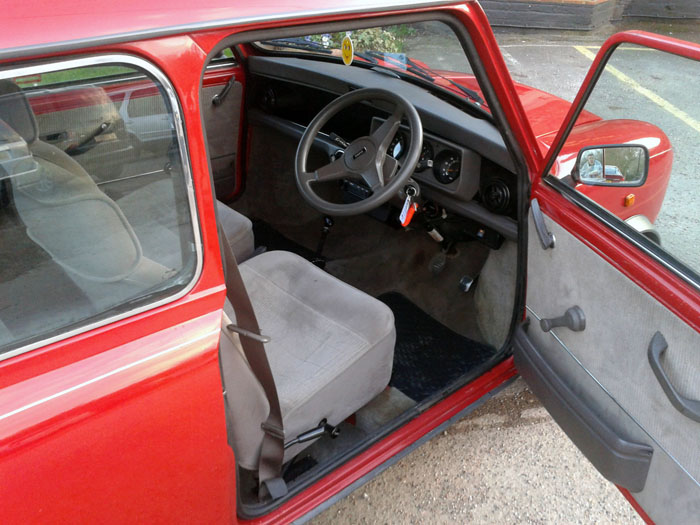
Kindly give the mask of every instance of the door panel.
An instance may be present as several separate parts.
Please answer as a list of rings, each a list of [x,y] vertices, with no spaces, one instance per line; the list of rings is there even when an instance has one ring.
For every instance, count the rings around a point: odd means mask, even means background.
[[[241,125],[241,114],[243,91],[243,83],[233,80],[230,89],[219,105],[212,103],[214,96],[220,94],[225,88],[226,84],[206,86],[202,88],[202,100],[203,116],[206,128],[209,151],[212,167],[216,196],[221,200],[228,199],[236,189],[236,163]]]
[[[673,384],[685,397],[700,399],[700,335],[667,308],[606,261],[590,247],[545,215],[545,224],[557,239],[554,248],[544,250],[537,236],[531,211],[529,222],[527,315],[531,319],[527,336],[548,364],[584,404],[623,439],[651,446],[653,452],[648,477],[641,492],[633,493],[634,497],[656,522],[692,522],[700,514],[700,456],[697,452],[697,437],[700,432],[700,424],[685,416],[673,407],[654,374],[648,360],[648,347],[656,331],[660,331],[669,343],[662,362]],[[579,306],[587,316],[585,330],[577,332],[560,327],[544,332],[538,320],[559,317],[573,305]],[[516,360],[523,360],[524,344],[516,345]],[[538,384],[532,389],[542,391],[544,385]]]

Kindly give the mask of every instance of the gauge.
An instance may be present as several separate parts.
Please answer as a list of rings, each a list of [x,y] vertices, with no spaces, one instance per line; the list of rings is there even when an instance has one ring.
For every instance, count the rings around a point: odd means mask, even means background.
[[[426,142],[423,145],[420,158],[418,163],[416,167],[416,171],[419,172],[429,168],[433,167],[433,159],[434,153],[431,144]]]
[[[405,149],[406,139],[405,135],[399,131],[390,144],[388,150],[388,154],[394,158],[399,159],[404,152]]]
[[[461,160],[459,154],[453,151],[447,150],[440,153],[435,160],[433,168],[433,172],[436,179],[443,184],[449,184],[455,181],[459,177],[461,168]]]

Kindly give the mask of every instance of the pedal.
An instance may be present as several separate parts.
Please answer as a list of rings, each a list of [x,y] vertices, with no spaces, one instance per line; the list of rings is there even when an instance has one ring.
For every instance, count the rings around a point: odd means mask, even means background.
[[[430,272],[435,276],[439,275],[445,268],[447,261],[447,256],[445,252],[441,251],[431,258],[429,265]]]
[[[475,281],[475,279],[468,275],[465,275],[460,279],[459,284],[459,289],[463,292],[467,293],[471,288],[473,285]]]

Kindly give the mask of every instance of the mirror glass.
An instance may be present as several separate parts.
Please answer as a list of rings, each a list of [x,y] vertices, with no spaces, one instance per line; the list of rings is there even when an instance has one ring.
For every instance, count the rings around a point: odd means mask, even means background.
[[[578,178],[581,183],[595,185],[636,186],[641,185],[646,177],[648,166],[648,152],[644,146],[638,145],[614,145],[612,146],[588,147],[581,150],[578,156],[577,163]]]

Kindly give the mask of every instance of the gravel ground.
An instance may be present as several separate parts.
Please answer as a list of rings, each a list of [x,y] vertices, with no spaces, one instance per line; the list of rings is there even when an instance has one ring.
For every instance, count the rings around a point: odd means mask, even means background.
[[[536,523],[643,523],[616,488],[602,478],[573,445],[549,416],[522,380],[518,379],[470,415],[416,450],[310,522],[315,525],[347,523],[478,523],[483,524]]]

